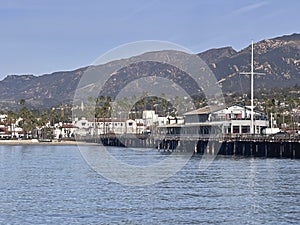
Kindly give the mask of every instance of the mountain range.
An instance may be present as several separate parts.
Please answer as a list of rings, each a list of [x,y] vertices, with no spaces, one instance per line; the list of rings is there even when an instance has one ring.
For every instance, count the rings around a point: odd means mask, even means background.
[[[9,75],[0,82],[0,105],[3,111],[16,108],[18,103],[21,99],[25,99],[27,104],[39,108],[51,107],[62,104],[68,104],[72,103],[75,91],[85,71],[92,67],[85,67],[70,71],[64,71],[56,72],[39,76],[29,75]],[[255,89],[268,89],[277,87],[286,88],[300,85],[300,34],[293,34],[260,41],[254,44],[254,71],[266,74],[264,75],[255,77]],[[238,93],[244,93],[249,91],[250,85],[250,77],[240,73],[250,71],[251,44],[245,48],[239,51],[234,50],[232,47],[227,47],[212,49],[197,54],[209,67],[214,74],[223,92]],[[131,80],[136,79],[141,74],[152,74],[159,73],[158,70],[164,71],[162,77],[172,77],[179,82],[183,82],[184,89],[191,90],[191,93],[196,92],[197,87],[181,72],[167,65],[152,64],[154,62],[144,62],[138,65],[132,65],[128,68],[124,68],[111,74],[110,79],[106,87],[108,93],[113,96],[117,90],[119,90]]]

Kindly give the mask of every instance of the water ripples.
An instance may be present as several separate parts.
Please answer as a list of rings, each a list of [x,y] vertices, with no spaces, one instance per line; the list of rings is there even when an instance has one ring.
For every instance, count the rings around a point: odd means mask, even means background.
[[[10,146],[0,146],[0,224],[7,224],[151,224],[299,224],[300,213],[300,162],[296,160],[237,158],[218,158],[204,171],[199,171],[200,157],[193,157],[182,170],[172,177],[162,182],[152,185],[141,187],[129,187],[114,183],[102,177],[96,173],[85,163],[76,147],[71,146]],[[144,161],[149,164],[149,157],[154,163],[168,156],[161,155],[156,151],[141,151],[136,154],[132,152],[129,156],[124,149],[115,148],[111,150],[121,159],[125,157],[127,163],[142,165]]]

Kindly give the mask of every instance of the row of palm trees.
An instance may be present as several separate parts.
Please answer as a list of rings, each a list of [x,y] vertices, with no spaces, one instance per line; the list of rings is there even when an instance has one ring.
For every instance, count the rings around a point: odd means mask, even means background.
[[[42,131],[38,134],[44,137],[45,133],[49,133],[48,128],[45,127],[47,123],[51,122],[52,125],[62,119],[58,112],[54,108],[50,110],[44,110],[43,112],[31,110],[26,106],[26,103],[24,99],[21,99],[19,103],[20,104],[20,108],[18,111],[14,112],[15,111],[10,111],[6,112],[5,125],[10,128],[11,133],[11,137],[14,138],[15,136],[15,128],[17,121],[19,121],[17,125],[23,129],[24,134],[24,138],[28,138],[30,134],[32,134],[35,129],[38,128]]]
[[[159,116],[177,116],[179,109],[183,109],[184,112],[190,109],[186,109],[187,103],[184,102],[185,100],[175,96],[172,100],[168,100],[165,94],[159,97],[155,96],[149,96],[146,92],[138,98],[135,96],[130,97],[132,98],[126,97],[112,100],[111,96],[102,96],[95,98],[88,98],[87,104],[85,112],[86,113],[85,117],[92,118],[108,118],[116,116],[118,113],[117,117],[125,117],[129,116],[130,119],[137,119],[142,118],[142,114],[144,110],[155,110]],[[125,115],[119,115],[123,113]],[[79,111],[77,114],[80,115]]]

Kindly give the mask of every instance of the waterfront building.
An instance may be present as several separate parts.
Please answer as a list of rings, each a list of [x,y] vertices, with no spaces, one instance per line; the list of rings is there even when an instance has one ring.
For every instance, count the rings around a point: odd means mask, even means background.
[[[0,138],[3,139],[7,139],[11,137],[11,136],[10,132],[9,132],[7,127],[5,126],[6,125],[0,122]]]
[[[160,126],[160,133],[173,134],[199,135],[218,134],[251,134],[251,108],[246,106],[234,105],[229,107],[219,106],[208,106],[191,111],[184,114],[184,124],[171,124],[164,126]],[[259,111],[253,110],[254,134],[262,134],[262,131],[269,126],[269,122],[265,114]]]
[[[0,139],[1,139],[20,138],[24,136],[23,128],[19,127],[19,123],[22,119],[20,118],[14,119],[10,121],[7,121],[7,114],[1,114],[0,117]]]
[[[74,134],[77,136],[87,136],[92,132],[90,131],[91,127],[90,122],[84,117],[80,118],[82,119],[75,118],[75,119],[72,123],[74,127],[76,127],[75,131],[74,129]]]
[[[157,123],[158,119],[158,114],[155,113],[155,110],[144,110],[142,116],[143,121],[144,121],[146,126],[149,127],[153,125],[155,123]]]
[[[74,119],[73,123],[77,128],[78,129],[74,132],[78,136],[94,136],[106,134],[115,134],[119,135],[126,134],[143,134],[146,128],[142,119],[134,119],[136,120],[128,119],[129,120],[114,118],[96,118],[93,120],[87,120],[86,118],[82,118],[80,119]]]
[[[69,138],[74,137],[76,130],[77,132],[78,127],[74,126],[76,125],[71,124],[67,123],[69,124],[62,124],[61,129],[61,137],[65,138]]]

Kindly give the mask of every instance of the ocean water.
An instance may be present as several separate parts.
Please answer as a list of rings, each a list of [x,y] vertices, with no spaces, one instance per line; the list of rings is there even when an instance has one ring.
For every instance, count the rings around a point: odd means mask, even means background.
[[[0,224],[300,224],[300,161],[284,159],[234,158],[217,157],[205,170],[199,170],[200,157],[192,157],[181,170],[173,176],[152,185],[142,186],[128,186],[114,182],[95,172],[86,162],[76,146],[37,145],[33,146],[12,146],[0,145]],[[117,159],[133,165],[147,165],[166,159],[167,155],[163,155],[155,150],[147,150],[129,151],[123,148],[113,148],[108,148]],[[84,146],[94,151],[102,147]]]

